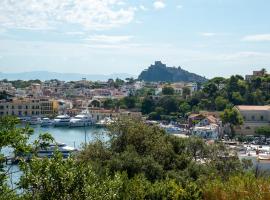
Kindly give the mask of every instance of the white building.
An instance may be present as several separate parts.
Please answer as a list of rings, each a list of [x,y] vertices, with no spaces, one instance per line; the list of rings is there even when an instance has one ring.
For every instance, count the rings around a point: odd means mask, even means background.
[[[218,139],[219,135],[219,125],[215,124],[209,124],[211,125],[201,126],[195,126],[192,130],[192,134],[203,138],[206,139],[211,139],[215,140]]]

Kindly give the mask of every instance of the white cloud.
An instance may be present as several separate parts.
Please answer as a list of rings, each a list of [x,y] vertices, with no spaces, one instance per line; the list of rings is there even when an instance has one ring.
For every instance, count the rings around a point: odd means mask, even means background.
[[[162,9],[166,7],[166,5],[163,1],[157,0],[159,1],[155,1],[153,4],[154,8],[157,10],[158,10]]]
[[[181,5],[177,5],[176,8],[178,9],[182,9],[184,7]]]
[[[148,10],[144,5],[140,5],[139,8],[144,11],[147,11]]]
[[[47,29],[56,28],[66,23],[73,25],[78,25],[88,30],[101,30],[108,29],[130,23],[134,18],[135,10],[133,7],[129,7],[123,4],[123,1],[119,0],[65,0],[67,1],[59,0],[20,0],[16,1],[4,0],[0,0],[0,24],[2,27],[13,28],[36,29]]]
[[[210,32],[204,32],[199,34],[205,37],[212,37],[218,35],[216,33]]]
[[[85,39],[86,40],[91,42],[100,43],[108,43],[113,44],[118,43],[127,42],[134,36],[124,35],[119,36],[103,35],[92,35]]]
[[[255,35],[249,35],[242,38],[243,41],[260,42],[263,41],[270,41],[270,34],[259,34]]]
[[[85,33],[80,31],[69,31],[71,32],[67,32],[64,34],[69,35],[85,35]]]

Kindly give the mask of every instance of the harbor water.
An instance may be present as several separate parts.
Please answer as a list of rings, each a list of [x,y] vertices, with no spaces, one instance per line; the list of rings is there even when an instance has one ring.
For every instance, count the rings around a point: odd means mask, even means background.
[[[31,135],[30,139],[30,143],[37,139],[40,134],[43,133],[50,133],[54,138],[56,142],[64,143],[68,145],[69,146],[74,147],[78,149],[82,148],[83,144],[95,141],[95,140],[99,140],[106,141],[109,139],[108,135],[106,133],[106,129],[104,128],[98,128],[94,126],[85,127],[68,128],[70,127],[55,127],[51,126],[47,127],[42,127],[39,125],[35,125],[37,126],[30,126],[32,127],[34,131],[33,135]],[[10,172],[14,172],[15,173],[10,173],[9,181],[8,182],[12,188],[17,186],[16,185],[17,181],[18,182],[21,175],[21,173],[17,165],[7,166],[10,167]],[[10,149],[4,149],[3,153],[6,155],[11,155],[12,153]]]
[[[66,127],[55,127],[51,126],[47,127],[42,127],[38,125],[34,126],[31,127],[34,129],[34,134],[31,136],[30,141],[33,141],[38,138],[39,134],[44,133],[50,133],[54,138],[56,142],[64,143],[70,146],[80,149],[85,142],[88,143],[98,139],[104,141],[108,140],[108,137],[106,133],[106,129],[102,128],[98,128],[94,126],[84,127],[72,127],[74,128]]]

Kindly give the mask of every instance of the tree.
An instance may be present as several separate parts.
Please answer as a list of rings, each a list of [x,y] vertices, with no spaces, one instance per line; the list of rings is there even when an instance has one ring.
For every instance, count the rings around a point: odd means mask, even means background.
[[[219,96],[215,99],[215,105],[217,110],[220,111],[224,110],[226,107],[226,105],[230,102],[228,100],[223,97]]]
[[[182,93],[183,98],[185,99],[189,96],[191,95],[191,91],[190,88],[186,87],[184,87]]]
[[[173,95],[174,93],[174,89],[173,88],[169,86],[166,86],[162,88],[162,94],[165,95]]]
[[[240,93],[241,92],[233,92],[232,95],[232,103],[235,105],[240,105],[244,103],[244,99]]]
[[[103,107],[106,109],[114,109],[116,107],[117,103],[118,100],[108,99],[106,99],[103,103]]]
[[[213,106],[212,102],[210,101],[212,100],[206,99],[201,99],[200,103],[198,105],[200,108],[201,109],[211,110]]]
[[[269,137],[270,135],[270,126],[262,126],[264,127],[260,127],[255,129],[255,133],[259,135],[263,135],[267,137]]]
[[[207,96],[208,97],[213,98],[215,97],[218,90],[218,88],[215,83],[209,82],[207,82],[204,86],[203,91]]]
[[[134,96],[127,96],[129,97],[124,97],[123,101],[124,99],[124,102],[125,106],[126,104],[126,107],[130,109],[131,108],[135,108],[136,102],[136,97]]]
[[[231,128],[232,133],[231,136],[232,137],[233,137],[235,132],[234,131],[234,126],[237,126],[243,124],[243,119],[241,115],[237,109],[235,108],[231,108],[233,109],[225,109],[223,113],[221,115],[222,122],[225,124],[229,124]]]
[[[147,98],[143,98],[145,99],[143,100],[141,108],[142,114],[148,114],[153,111],[154,111],[155,104],[154,100],[150,97],[145,97]]]
[[[181,103],[179,107],[179,111],[182,115],[183,116],[184,116],[189,112],[191,111],[191,106],[186,102],[182,102],[184,103]]]
[[[163,97],[158,101],[157,106],[162,107],[164,110],[165,114],[170,114],[172,112],[177,112],[178,110],[178,103],[176,99],[172,96],[165,96]]]

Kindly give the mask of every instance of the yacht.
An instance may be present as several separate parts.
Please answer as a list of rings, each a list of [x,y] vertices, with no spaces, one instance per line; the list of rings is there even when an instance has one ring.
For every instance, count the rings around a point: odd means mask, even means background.
[[[70,121],[70,117],[67,115],[60,115],[58,116],[54,119],[53,124],[55,126],[69,126]]]
[[[53,144],[49,144],[47,147],[39,148],[37,152],[37,156],[41,158],[50,157],[52,157],[55,151],[58,150],[63,156],[65,158],[69,157],[72,154],[78,151],[77,149],[66,145],[67,144],[61,143],[51,143]]]
[[[72,127],[79,127],[90,126],[92,123],[92,117],[91,119],[90,115],[84,114],[79,114],[72,118],[71,119],[69,123],[69,126]]]
[[[37,125],[41,123],[41,119],[38,117],[31,117],[29,121],[29,124],[32,125]]]
[[[49,126],[53,124],[52,120],[48,118],[43,118],[41,121],[41,127],[45,127]]]

